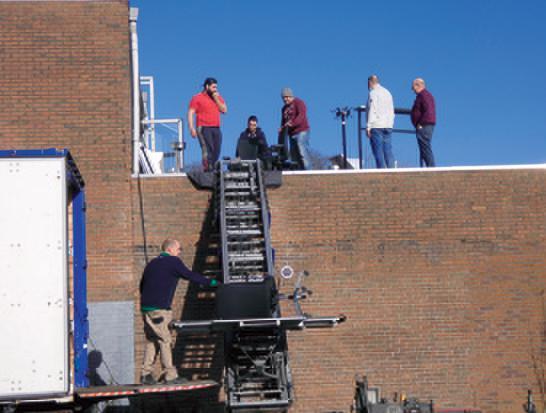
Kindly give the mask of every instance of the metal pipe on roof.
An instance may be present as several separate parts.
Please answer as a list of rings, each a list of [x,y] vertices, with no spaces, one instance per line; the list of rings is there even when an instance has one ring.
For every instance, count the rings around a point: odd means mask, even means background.
[[[357,117],[358,123],[357,135],[358,143],[359,164],[359,169],[363,169],[363,152],[362,131],[362,121],[360,112],[359,112]]]
[[[131,7],[129,13],[130,30],[131,52],[132,82],[132,95],[133,99],[132,106],[133,117],[132,122],[133,163],[133,174],[138,174],[139,168],[138,154],[140,149],[140,133],[141,129],[140,118],[140,86],[139,75],[138,42],[137,30],[138,8]]]
[[[178,133],[178,145],[176,149],[177,150],[178,172],[182,172],[185,165],[184,164],[184,160],[185,144],[183,136],[183,128],[182,119],[179,119],[181,120],[177,123],[178,129],[177,127]]]

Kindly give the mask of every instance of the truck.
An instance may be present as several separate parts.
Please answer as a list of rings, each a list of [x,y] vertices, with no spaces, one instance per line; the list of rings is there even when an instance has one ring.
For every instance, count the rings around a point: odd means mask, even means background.
[[[88,341],[89,331],[87,293],[86,216],[85,182],[69,150],[52,148],[35,150],[0,150],[0,278],[0,334],[3,338],[0,347],[0,412],[12,412],[23,406],[40,408],[79,410],[99,401],[157,393],[188,391],[207,388],[217,384],[212,381],[191,382],[173,386],[159,385],[147,386],[130,384],[126,385],[90,387],[88,372]]]

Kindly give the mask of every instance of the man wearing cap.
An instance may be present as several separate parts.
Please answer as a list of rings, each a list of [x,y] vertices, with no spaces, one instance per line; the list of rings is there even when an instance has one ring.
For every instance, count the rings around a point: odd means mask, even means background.
[[[425,81],[420,78],[416,78],[412,83],[412,89],[416,95],[415,101],[411,110],[411,119],[412,123],[416,129],[416,134],[420,155],[420,166],[435,167],[435,161],[431,146],[431,142],[436,120],[435,101],[433,96],[426,88]]]
[[[306,106],[303,101],[295,96],[290,88],[282,88],[281,95],[284,104],[281,111],[281,126],[279,132],[280,134],[287,133],[290,141],[290,157],[292,161],[297,162],[299,168],[305,170],[311,169],[308,145],[309,137],[309,125],[306,112]]]
[[[204,82],[202,91],[191,98],[187,115],[188,125],[192,138],[198,138],[202,151],[202,159],[203,169],[206,171],[212,170],[215,162],[219,159],[222,139],[222,135],[220,129],[220,113],[227,113],[227,107],[225,102],[218,92],[217,80],[213,78],[209,77]],[[196,122],[194,125],[194,114]]]
[[[209,279],[200,274],[190,271],[178,256],[181,251],[180,243],[173,239],[166,239],[162,244],[162,251],[159,256],[151,260],[146,266],[140,283],[141,303],[141,311],[143,315],[145,339],[145,349],[141,379],[141,384],[157,384],[152,374],[154,361],[159,350],[161,364],[163,369],[162,374],[166,384],[177,384],[186,381],[178,377],[177,369],[173,365],[171,348],[172,340],[169,325],[172,320],[172,313],[171,306],[178,282],[181,278],[207,286],[216,287],[218,281]]]
[[[375,75],[371,75],[368,79],[368,83],[369,95],[367,107],[367,135],[370,141],[377,168],[394,168],[394,157],[392,151],[391,139],[394,121],[394,110],[393,99],[391,93],[379,83],[379,78]]]

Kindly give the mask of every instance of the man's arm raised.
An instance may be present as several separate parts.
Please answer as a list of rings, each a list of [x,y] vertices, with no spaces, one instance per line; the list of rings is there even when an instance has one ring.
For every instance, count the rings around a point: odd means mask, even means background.
[[[223,98],[216,92],[212,96],[213,99],[217,105],[221,113],[227,113],[227,106]]]

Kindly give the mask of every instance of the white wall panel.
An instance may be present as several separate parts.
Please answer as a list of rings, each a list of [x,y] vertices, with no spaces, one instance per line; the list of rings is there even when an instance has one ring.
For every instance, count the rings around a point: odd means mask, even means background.
[[[0,398],[23,398],[27,396],[41,396],[66,394],[69,386],[68,357],[68,286],[67,204],[65,160],[61,158],[35,158],[31,159],[0,159]]]

